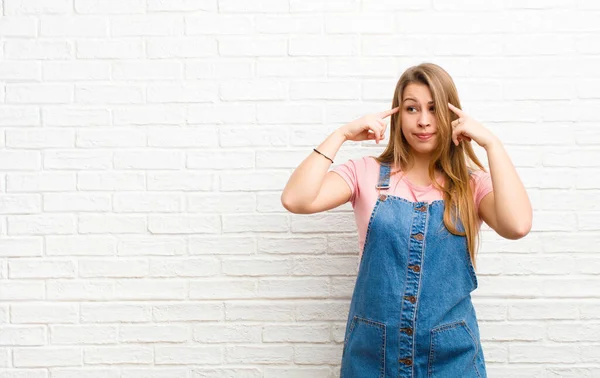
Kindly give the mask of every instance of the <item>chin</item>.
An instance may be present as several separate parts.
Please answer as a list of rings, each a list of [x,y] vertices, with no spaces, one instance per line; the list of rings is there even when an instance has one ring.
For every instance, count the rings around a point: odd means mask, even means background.
[[[424,143],[420,141],[415,141],[409,144],[412,150],[420,154],[427,154],[431,153],[437,148],[438,144],[436,140],[431,140],[425,143]]]
[[[414,149],[413,147],[413,151],[418,154],[421,155],[431,155],[433,153],[434,149],[422,149],[424,148],[418,149]]]

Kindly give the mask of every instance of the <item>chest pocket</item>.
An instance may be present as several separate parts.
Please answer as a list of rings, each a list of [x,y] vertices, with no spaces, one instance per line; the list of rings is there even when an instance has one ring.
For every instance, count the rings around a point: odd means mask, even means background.
[[[385,354],[386,328],[385,324],[356,316],[354,316],[345,339],[342,357],[341,370],[341,378],[368,377],[374,377],[385,378]]]
[[[453,378],[457,377],[468,378],[482,378],[476,364],[477,360],[476,358],[479,350],[477,342],[473,333],[464,320],[460,320],[455,322],[444,324],[431,330],[431,340],[429,360],[428,375],[429,378]]]

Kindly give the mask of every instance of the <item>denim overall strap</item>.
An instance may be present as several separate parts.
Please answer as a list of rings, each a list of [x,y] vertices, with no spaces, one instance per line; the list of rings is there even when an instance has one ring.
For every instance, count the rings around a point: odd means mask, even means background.
[[[375,188],[378,189],[378,193],[380,193],[382,189],[385,190],[389,189],[390,185],[390,171],[391,169],[388,163],[381,163],[380,168],[378,183]]]

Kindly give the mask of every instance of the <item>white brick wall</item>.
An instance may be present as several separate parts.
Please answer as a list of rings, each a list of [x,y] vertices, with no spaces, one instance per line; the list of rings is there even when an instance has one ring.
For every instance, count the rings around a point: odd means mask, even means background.
[[[455,78],[465,109],[493,130],[504,142],[529,191],[534,207],[533,231],[522,241],[503,240],[486,228],[479,258],[479,289],[473,294],[490,377],[600,377],[600,178],[600,5],[590,0],[418,1],[376,0],[0,0],[0,371],[0,378],[274,378],[338,378],[345,323],[354,281],[358,242],[350,204],[324,214],[296,215],[285,212],[278,198],[293,169],[335,128],[366,113],[389,108],[395,83],[405,68],[427,60],[438,63]],[[381,151],[381,145],[349,143],[341,149],[336,162]]]

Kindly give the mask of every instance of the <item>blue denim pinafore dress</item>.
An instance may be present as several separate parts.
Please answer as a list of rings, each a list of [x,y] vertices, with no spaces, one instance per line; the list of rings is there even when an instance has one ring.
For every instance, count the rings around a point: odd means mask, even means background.
[[[444,201],[422,202],[411,202],[403,198],[380,192],[370,218],[346,326],[341,365],[341,378],[390,378],[395,377],[434,378],[456,378],[487,377],[477,320],[470,293],[478,287],[477,280],[468,252],[466,238],[451,234],[443,225]],[[389,189],[389,165],[381,164],[378,189]],[[465,230],[459,221],[458,230]]]

